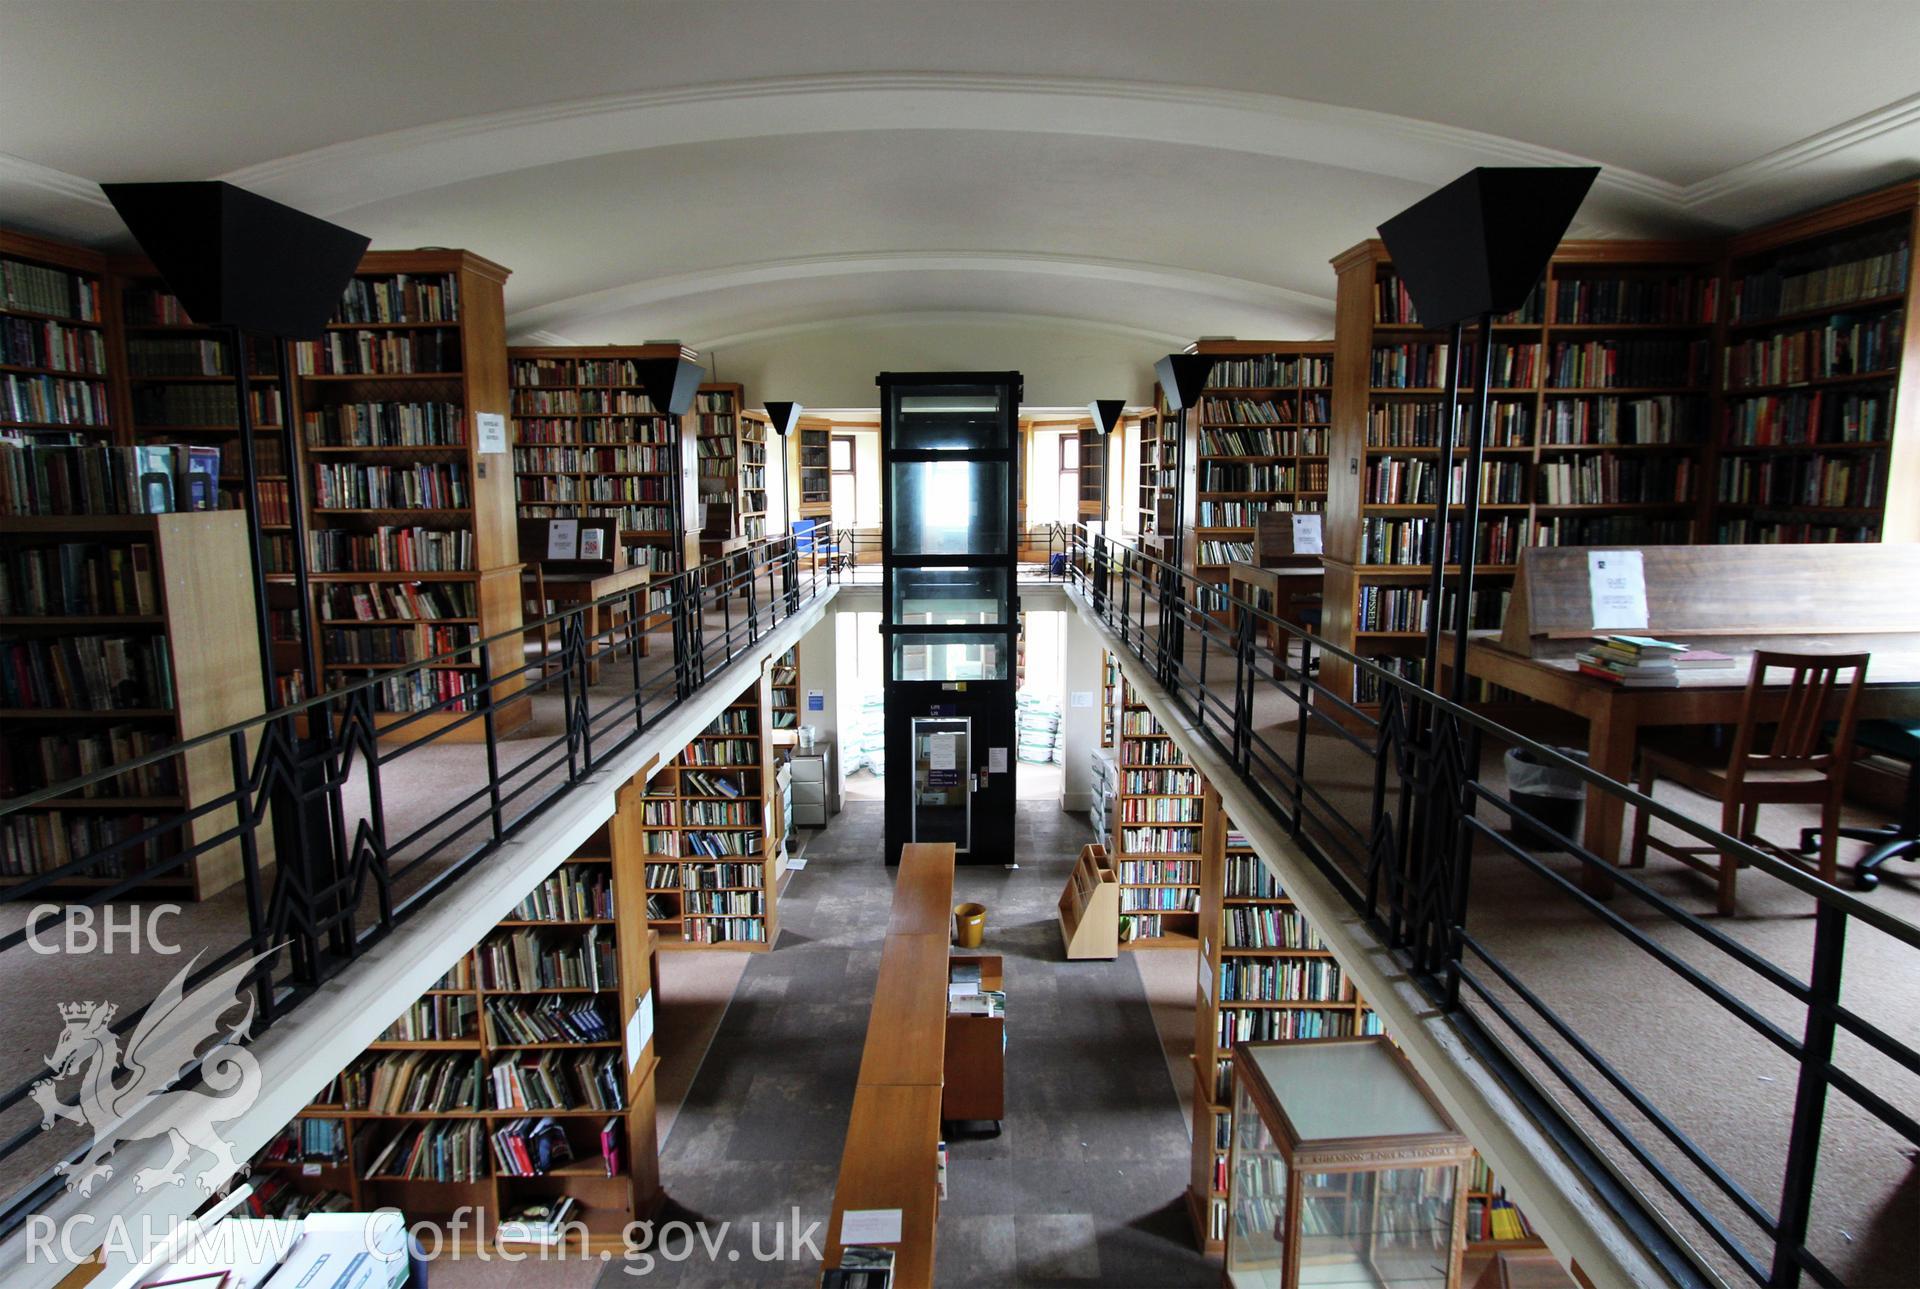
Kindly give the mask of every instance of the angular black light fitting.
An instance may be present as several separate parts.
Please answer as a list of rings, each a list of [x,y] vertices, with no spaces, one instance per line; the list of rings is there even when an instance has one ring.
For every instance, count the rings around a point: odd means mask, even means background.
[[[798,402],[784,402],[766,401],[763,408],[771,421],[774,432],[783,438],[795,425],[798,417],[804,408]]]
[[[646,390],[655,412],[683,416],[692,407],[705,373],[699,364],[684,357],[634,360],[639,384]]]
[[[1217,360],[1214,355],[1180,353],[1167,355],[1156,363],[1155,372],[1170,408],[1177,411],[1195,405]]]
[[[1114,400],[1097,400],[1089,403],[1088,407],[1093,419],[1095,430],[1104,436],[1110,436],[1118,427],[1125,400]]]

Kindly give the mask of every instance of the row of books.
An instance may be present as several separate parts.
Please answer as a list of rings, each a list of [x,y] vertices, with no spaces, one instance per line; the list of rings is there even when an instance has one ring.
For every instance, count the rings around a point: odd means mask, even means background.
[[[340,1163],[347,1159],[347,1135],[345,1121],[337,1119],[308,1118],[294,1121],[281,1130],[262,1152],[263,1158],[276,1162],[307,1162]]]
[[[650,445],[672,451],[665,422],[651,417],[597,416],[588,420],[517,415],[515,425],[516,441],[521,444]],[[673,463],[661,468],[677,469],[677,453],[668,459]]]
[[[549,358],[513,358],[510,373],[511,383],[517,388],[586,385],[639,385],[639,369],[634,360],[618,358],[593,359]]]
[[[1196,561],[1198,566],[1223,567],[1233,563],[1251,563],[1253,559],[1253,547],[1251,542],[1206,540],[1196,543]]]
[[[429,994],[418,999],[381,1034],[381,1042],[441,1042],[465,1040],[474,1037],[479,1005],[474,996],[457,994]]]
[[[1120,844],[1123,852],[1131,854],[1197,853],[1200,845],[1200,830],[1194,827],[1162,828],[1123,827],[1120,834]]]
[[[462,347],[459,332],[430,330],[404,333],[360,331],[334,331],[321,340],[299,340],[292,343],[295,372],[304,376],[324,375],[457,374],[462,370]]]
[[[690,919],[685,923],[681,938],[690,943],[762,943],[767,941],[766,921],[759,917],[705,917]]]
[[[478,698],[475,679],[472,672],[447,670],[425,670],[385,676],[369,687],[373,710],[382,713],[408,714],[431,711],[450,713],[478,710]]]
[[[717,801],[689,800],[681,804],[682,822],[690,826],[754,826],[761,823],[760,802],[751,800],[739,801]]]
[[[1540,465],[1537,500],[1546,505],[1686,503],[1692,496],[1694,465],[1690,459],[1662,454],[1654,457],[1629,457],[1599,454],[1549,460]]]
[[[235,374],[229,347],[223,340],[180,337],[134,337],[125,341],[129,372],[134,377],[207,376],[230,376]]]
[[[478,1054],[413,1051],[365,1054],[342,1072],[337,1083],[344,1109],[384,1114],[411,1114],[454,1111],[477,1111],[483,1108],[484,1068]]]
[[[621,1083],[623,1065],[618,1055],[611,1052],[546,1050],[517,1053],[494,1063],[489,1074],[493,1108],[508,1110],[558,1110],[581,1109],[618,1110],[624,1107]]]
[[[1200,453],[1205,456],[1250,456],[1254,457],[1308,455],[1325,454],[1325,435],[1314,431],[1290,430],[1204,428],[1199,431],[1198,444]]]
[[[110,422],[110,406],[106,386],[86,379],[10,372],[0,382],[0,420],[46,426],[104,427]]]
[[[573,1151],[563,1126],[552,1117],[527,1118],[511,1121],[493,1132],[490,1139],[497,1173],[503,1176],[541,1176],[574,1159]]]
[[[1245,840],[1236,833],[1229,833],[1226,843],[1227,851],[1224,862],[1224,896],[1229,899],[1278,900],[1288,898],[1276,875],[1255,855],[1244,852]]]
[[[488,1045],[495,1048],[547,1044],[586,1044],[611,1042],[617,1037],[613,1023],[604,1015],[598,1002],[591,999],[582,1001],[553,994],[534,1002],[516,998],[487,998],[485,1014]]]
[[[1684,518],[1651,518],[1644,514],[1616,514],[1610,515],[1559,516],[1535,521],[1532,531],[1531,544],[1542,547],[1598,545],[1619,546],[1685,544],[1691,541],[1692,522]]]
[[[1290,491],[1297,487],[1298,473],[1293,465],[1267,465],[1207,460],[1200,463],[1197,480],[1199,494]]]
[[[390,466],[353,463],[329,464],[317,463],[312,466],[312,503],[316,509],[465,509],[472,503],[465,467],[461,463]]]
[[[1903,293],[1906,289],[1910,249],[1904,239],[1879,238],[1828,248],[1820,253],[1821,263],[1783,261],[1736,278],[1732,283],[1731,318],[1736,322],[1764,321],[1777,316],[1844,305]]]
[[[422,1180],[449,1183],[477,1182],[487,1178],[486,1132],[480,1120],[442,1120],[405,1128],[371,1158],[361,1171],[364,1179]]]
[[[1436,481],[1442,473],[1441,463],[1432,458],[1396,458],[1388,456],[1368,460],[1361,500],[1368,504],[1433,504]],[[1528,501],[1527,465],[1518,461],[1484,461],[1480,469],[1479,498],[1483,504],[1522,503]],[[1445,468],[1449,481],[1448,499],[1451,504],[1465,501],[1466,464],[1457,460]]]
[[[1326,950],[1326,945],[1301,914],[1290,908],[1254,905],[1229,905],[1223,913],[1222,944],[1227,949],[1280,949],[1321,952]]]
[[[1396,519],[1373,517],[1362,520],[1362,564],[1409,566],[1430,563],[1428,543],[1432,520],[1424,517]],[[1526,530],[1517,518],[1480,520],[1476,534],[1476,561],[1482,565],[1504,565],[1514,563],[1526,538]],[[1463,542],[1464,522],[1454,518],[1445,525],[1444,558],[1447,564],[1456,563]]]
[[[1217,998],[1222,1001],[1352,1002],[1353,994],[1338,965],[1330,958],[1255,958],[1237,957],[1222,961],[1219,969]]]
[[[1734,457],[1720,461],[1717,496],[1721,502],[1785,507],[1804,506],[1869,509],[1881,505],[1885,462],[1881,453],[1819,454],[1801,456]]]
[[[621,390],[544,389],[535,390],[515,389],[513,396],[513,409],[516,415],[544,416],[593,415],[655,416],[648,395],[637,391]]]
[[[1607,278],[1575,277],[1557,279],[1554,284],[1552,323],[1583,325],[1629,324],[1702,324],[1714,322],[1718,312],[1720,279],[1683,273],[1668,276]]]
[[[446,619],[469,619],[477,616],[474,587],[460,584],[431,585],[402,583],[360,584],[339,583],[322,586],[316,591],[322,621],[432,621]]]
[[[1201,791],[1197,771],[1182,769],[1164,770],[1127,770],[1121,776],[1122,789],[1126,794],[1143,795],[1196,795]]]
[[[1367,446],[1372,447],[1438,447],[1445,405],[1437,400],[1397,400],[1372,406],[1368,411]],[[1527,402],[1499,401],[1492,403],[1484,444],[1489,447],[1528,446],[1532,441],[1533,407]],[[1457,450],[1467,442],[1471,408],[1463,401],[1451,438]]]
[[[132,636],[74,635],[61,638],[18,639],[0,642],[0,707],[41,710],[71,710],[170,709],[175,701],[171,653],[165,635]]]
[[[1554,343],[1547,370],[1548,388],[1599,388],[1632,387],[1683,388],[1701,385],[1706,378],[1709,341],[1695,340],[1680,344],[1670,340],[1606,340]]]
[[[626,444],[619,446],[572,446],[520,447],[515,450],[515,469],[520,472],[595,473],[670,473],[678,466],[674,456],[665,446]]]
[[[1266,504],[1240,501],[1230,502],[1201,501],[1196,508],[1196,528],[1218,528],[1251,529],[1255,526],[1257,515],[1269,511],[1282,512],[1292,509],[1287,503],[1275,500]]]
[[[760,863],[724,863],[691,860],[679,866],[684,887],[689,890],[749,887],[758,888],[764,886],[764,866]],[[752,849],[738,853],[759,854],[759,833],[747,835],[754,838]]]
[[[1375,280],[1375,322],[1389,325],[1418,325],[1419,321],[1410,294],[1401,278],[1389,267],[1383,267]],[[1537,285],[1520,308],[1508,314],[1495,317],[1495,324],[1540,323],[1545,319],[1545,297],[1542,285]]]
[[[184,444],[152,444],[130,447],[99,444],[28,442],[0,436],[0,515],[149,514],[217,508],[220,453],[216,448]]]
[[[98,773],[159,751],[174,742],[170,735],[131,724],[116,724],[104,730],[93,729],[77,733],[12,735],[0,744],[0,797],[11,797]],[[179,792],[177,763],[169,757],[75,789],[73,796],[104,801],[174,796]]]
[[[602,938],[597,925],[579,933],[558,933],[532,929],[498,933],[487,938],[478,949],[482,983],[486,989],[522,992],[558,988],[600,990],[613,988],[619,979],[612,938]]]
[[[1124,860],[1118,864],[1117,878],[1122,884],[1145,885],[1175,884],[1180,885],[1194,885],[1200,881],[1200,863],[1196,860]]]
[[[1898,363],[1902,333],[1902,314],[1896,312],[1867,318],[1837,316],[1822,327],[1800,329],[1730,343],[1723,354],[1724,382],[1729,391],[1758,386],[1802,383],[1812,380],[1888,371]]]
[[[698,740],[688,746],[682,753],[685,764],[703,766],[753,766],[759,763],[759,744],[755,741],[745,739]]]
[[[1198,910],[1199,894],[1196,888],[1172,886],[1155,887],[1154,886],[1123,887],[1120,894],[1120,909],[1123,913],[1142,910],[1192,912]]]
[[[388,277],[354,277],[349,281],[334,320],[338,323],[450,323],[459,319],[458,275],[448,274],[421,277],[404,273]]]
[[[384,629],[326,630],[321,637],[325,656],[331,664],[399,664],[443,658],[474,643],[478,630],[470,626],[430,626],[422,625]],[[451,660],[463,664],[477,661],[475,654],[463,653]]]
[[[1302,417],[1294,400],[1290,398],[1275,399],[1231,398],[1210,397],[1202,400],[1199,417],[1203,423],[1242,425],[1279,425],[1292,424],[1301,419],[1324,420],[1324,415]],[[1325,396],[1312,396],[1314,408],[1325,409]]]
[[[563,864],[532,890],[515,908],[512,919],[528,921],[559,921],[614,918],[612,876],[608,868],[602,865]]]
[[[1775,517],[1761,516],[1724,520],[1716,524],[1715,535],[1717,541],[1729,544],[1781,544],[1873,542],[1879,540],[1878,527],[1842,521],[1806,521],[1783,515]]]
[[[1548,400],[1539,438],[1542,445],[1618,445],[1689,444],[1698,442],[1702,435],[1704,404],[1697,395],[1658,395],[1635,397],[1601,396]]]
[[[143,427],[227,428],[237,426],[239,419],[239,401],[237,385],[216,383],[169,384],[142,384],[133,389],[131,406],[135,423]],[[250,390],[251,423],[257,428],[280,427],[282,421],[278,390],[268,389]]]
[[[1219,1050],[1228,1050],[1236,1043],[1269,1042],[1283,1040],[1347,1037],[1357,1033],[1354,1014],[1351,1009],[1327,1010],[1308,1009],[1250,1008],[1223,1006],[1216,1012],[1216,1043]]]
[[[697,890],[689,887],[685,894],[683,910],[686,915],[722,916],[732,918],[756,918],[765,916],[764,896],[758,892]]]
[[[117,878],[151,869],[165,857],[180,853],[178,831],[138,841],[133,839],[168,822],[168,818],[142,813],[110,813],[51,810],[43,812],[19,812],[0,818],[0,875],[23,876],[59,870],[81,857],[91,861],[77,876],[96,878]],[[113,847],[123,847],[110,855],[104,852]]]
[[[316,447],[438,447],[463,445],[466,441],[466,426],[463,406],[449,401],[366,401],[334,404],[325,408],[303,412],[301,420],[304,442]]]
[[[1242,357],[1220,357],[1210,371],[1206,383],[1208,388],[1257,388],[1330,385],[1332,377],[1332,360],[1324,357],[1268,354]]]
[[[1160,938],[1168,934],[1170,930],[1189,934],[1192,926],[1183,919],[1169,923],[1163,913],[1136,910],[1124,911],[1120,920],[1119,939],[1122,943]]]
[[[1198,823],[1202,817],[1202,801],[1197,797],[1145,797],[1127,796],[1120,804],[1119,818],[1127,822]]]
[[[339,529],[317,529],[310,534],[312,569],[324,572],[385,571],[420,572],[470,571],[474,566],[476,538],[472,529],[442,530],[381,525],[363,533]]]
[[[1727,400],[1722,443],[1734,446],[1764,446],[1824,443],[1875,443],[1888,441],[1892,426],[1891,389],[1871,389],[1860,391],[1798,391]]]
[[[104,333],[95,328],[69,326],[57,321],[0,316],[0,365],[39,367],[80,374],[104,374],[108,368]]]
[[[105,615],[121,616],[158,614],[160,608],[154,574],[152,545],[145,543],[64,542],[45,546],[14,546],[0,556],[0,616]]]
[[[1183,767],[1188,764],[1183,751],[1168,739],[1159,737],[1149,740],[1122,738],[1120,763],[1126,767],[1149,767],[1168,766]],[[1153,721],[1150,729],[1136,731],[1123,728],[1122,734],[1143,733],[1162,735],[1157,723]],[[1123,721],[1138,714],[1129,712],[1123,715]]]
[[[98,280],[68,271],[9,258],[0,258],[0,307],[48,314],[69,319],[100,322],[102,299]]]
[[[1367,585],[1360,587],[1356,602],[1355,625],[1357,630],[1371,632],[1402,632],[1427,630],[1431,599],[1427,588]],[[1511,588],[1488,588],[1474,590],[1469,624],[1475,628],[1496,628],[1501,625],[1511,596]],[[1443,597],[1440,622],[1450,629],[1457,613],[1457,591],[1448,588]]]

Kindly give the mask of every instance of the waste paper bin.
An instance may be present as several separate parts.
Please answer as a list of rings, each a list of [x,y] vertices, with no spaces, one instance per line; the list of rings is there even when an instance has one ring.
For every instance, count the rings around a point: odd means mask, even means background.
[[[1511,748],[1504,754],[1510,799],[1516,807],[1568,838],[1578,841],[1582,807],[1586,793],[1585,781],[1563,766],[1552,764],[1525,748]],[[1564,844],[1516,816],[1511,819],[1510,840],[1531,851],[1565,851]],[[1588,756],[1582,749],[1563,747],[1554,750],[1584,764]]]
[[[954,913],[956,926],[956,944],[963,948],[980,948],[983,943],[986,908],[978,903],[961,903],[955,907]]]

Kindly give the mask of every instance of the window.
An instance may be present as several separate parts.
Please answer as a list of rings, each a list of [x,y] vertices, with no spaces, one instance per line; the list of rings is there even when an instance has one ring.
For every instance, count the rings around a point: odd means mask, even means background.
[[[856,526],[860,523],[854,438],[849,435],[836,435],[831,438],[829,447],[832,517],[836,524]]]
[[[1080,456],[1078,435],[1064,433],[1059,440],[1059,470],[1057,484],[1055,519],[1069,523],[1078,518]]]

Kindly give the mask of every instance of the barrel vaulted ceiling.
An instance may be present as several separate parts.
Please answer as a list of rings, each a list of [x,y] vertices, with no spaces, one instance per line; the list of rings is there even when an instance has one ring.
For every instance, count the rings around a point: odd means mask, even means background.
[[[1331,257],[1408,203],[1473,165],[1597,163],[1605,168],[1574,229],[1591,236],[1697,233],[1739,227],[1920,170],[1920,4],[1747,0],[1271,0],[1265,3],[1051,0],[665,2],[436,0],[0,0],[0,221],[112,247],[128,244],[99,182],[221,177],[364,232],[377,247],[466,246],[510,267],[509,330],[518,338],[587,344],[669,337],[720,349],[856,319],[1018,318],[1173,342],[1204,334],[1316,337],[1332,329]]]

